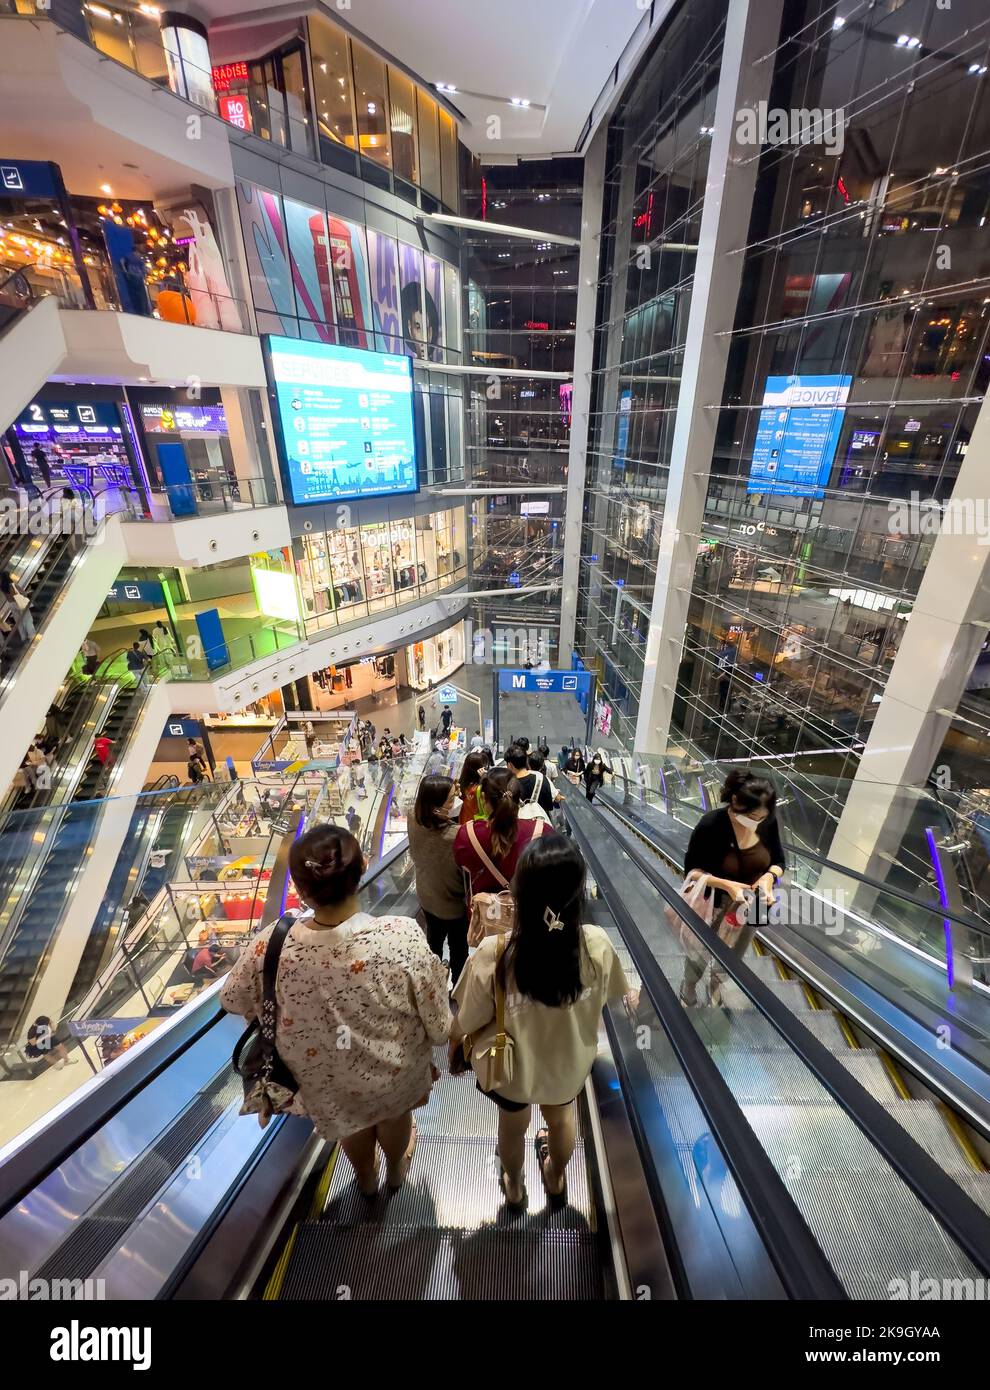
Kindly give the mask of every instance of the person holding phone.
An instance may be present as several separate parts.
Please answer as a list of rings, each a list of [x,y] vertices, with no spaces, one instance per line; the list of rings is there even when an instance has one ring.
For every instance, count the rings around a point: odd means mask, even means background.
[[[686,886],[705,874],[716,901],[712,925],[735,951],[744,955],[755,933],[759,912],[774,904],[777,884],[787,867],[776,818],[776,790],[772,782],[747,771],[735,769],[729,773],[721,793],[722,806],[703,815],[693,831],[685,857]],[[686,959],[684,977],[680,991],[681,1002],[690,1007],[697,1003],[696,989],[707,964],[707,952]],[[710,994],[711,1002],[718,1002],[720,981],[713,968]]]

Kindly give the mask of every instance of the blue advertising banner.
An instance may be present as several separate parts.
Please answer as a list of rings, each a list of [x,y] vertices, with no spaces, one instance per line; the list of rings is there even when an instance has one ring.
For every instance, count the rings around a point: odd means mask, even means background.
[[[202,732],[202,726],[199,720],[172,717],[165,725],[162,737],[199,738]]]
[[[458,693],[455,687],[450,685],[444,685],[439,688],[436,693],[438,702],[443,705],[452,705],[457,703],[458,699]]]
[[[228,665],[230,660],[228,648],[227,648],[218,610],[214,609],[196,613],[196,623],[202,643],[208,669],[213,670]]]
[[[156,447],[157,462],[166,488],[171,514],[176,517],[197,515],[197,506],[184,444],[177,442],[157,442]]]
[[[546,671],[524,670],[506,668],[498,670],[498,688],[501,693],[509,693],[514,691],[532,693],[556,693],[569,694],[578,699],[589,694],[592,676],[590,672],[571,672],[550,670]]]
[[[625,390],[620,394],[619,405],[619,415],[616,445],[616,452],[613,458],[613,467],[625,467],[627,462],[627,454],[632,404],[632,390]]]
[[[792,496],[823,497],[841,431],[852,377],[839,375],[767,377],[747,487],[748,492]]]

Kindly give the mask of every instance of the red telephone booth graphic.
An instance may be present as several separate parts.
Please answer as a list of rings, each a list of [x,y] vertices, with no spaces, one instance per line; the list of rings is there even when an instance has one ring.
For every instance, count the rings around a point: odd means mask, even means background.
[[[368,348],[367,326],[364,317],[364,308],[360,290],[359,267],[364,255],[354,248],[350,227],[343,221],[330,215],[328,219],[334,289],[336,294],[337,316],[342,344],[363,348]]]
[[[309,224],[314,250],[314,260],[323,310],[322,317],[327,324],[333,323],[335,319],[332,280],[333,279],[325,220],[323,215],[319,213],[310,218]],[[335,335],[331,334],[329,341],[335,341]]]

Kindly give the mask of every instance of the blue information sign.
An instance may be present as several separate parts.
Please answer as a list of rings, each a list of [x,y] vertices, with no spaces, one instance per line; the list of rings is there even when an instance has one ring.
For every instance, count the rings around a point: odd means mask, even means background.
[[[791,496],[822,497],[839,439],[852,377],[839,375],[815,375],[811,376],[772,376],[767,378],[747,486],[749,492]]]
[[[577,698],[588,695],[592,677],[589,671],[561,671],[553,670],[541,671],[505,668],[498,671],[499,692],[556,693],[569,694]]]
[[[451,685],[444,685],[437,690],[437,699],[440,704],[445,705],[452,705],[457,703],[458,697],[458,693],[455,687]]]

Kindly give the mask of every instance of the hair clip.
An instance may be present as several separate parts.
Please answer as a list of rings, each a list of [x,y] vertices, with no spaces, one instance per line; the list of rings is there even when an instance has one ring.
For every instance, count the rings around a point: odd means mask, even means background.
[[[543,912],[543,919],[545,924],[550,931],[562,930],[564,924],[563,919],[558,916],[548,905]]]

